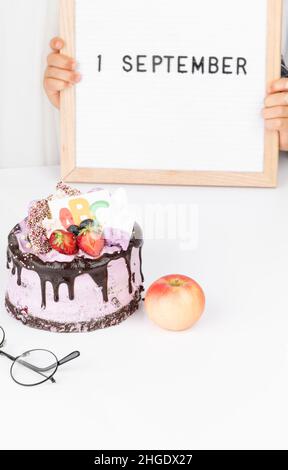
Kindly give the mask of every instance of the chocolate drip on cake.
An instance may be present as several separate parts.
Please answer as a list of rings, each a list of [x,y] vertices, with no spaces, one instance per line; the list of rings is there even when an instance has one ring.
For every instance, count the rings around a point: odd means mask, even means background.
[[[48,282],[52,285],[54,297],[54,301],[57,302],[59,301],[59,289],[62,284],[66,284],[68,291],[69,299],[72,300],[74,299],[74,286],[76,275],[68,277],[61,276],[60,277],[54,275],[52,276],[48,274],[46,275],[39,275],[40,279],[41,291],[41,298],[42,300],[41,305],[42,309],[46,307],[46,286]]]
[[[17,285],[20,286],[21,286],[21,279],[22,267],[19,265],[16,266],[17,274]]]
[[[13,262],[12,269],[12,274],[15,275],[17,271],[17,285],[20,286],[21,284],[21,279],[22,267],[21,265],[17,263],[16,259],[12,259],[12,264]],[[9,270],[9,261],[7,258],[7,266]],[[11,261],[11,256],[10,258],[10,263]]]
[[[67,285],[70,300],[74,300],[74,289],[75,279],[79,276],[86,273],[90,275],[94,282],[101,288],[104,302],[108,302],[108,265],[113,260],[124,259],[127,267],[129,294],[133,291],[132,281],[131,260],[133,246],[139,249],[142,283],[144,279],[142,271],[142,257],[140,252],[143,244],[142,232],[139,226],[136,224],[127,250],[122,250],[112,253],[106,253],[97,259],[91,259],[83,257],[76,257],[70,262],[44,262],[37,256],[31,253],[25,253],[20,249],[17,237],[17,233],[21,232],[21,227],[17,224],[8,236],[7,267],[9,268],[12,261],[12,274],[15,275],[17,269],[17,284],[21,286],[21,274],[23,268],[37,272],[40,279],[42,304],[42,308],[46,308],[46,286],[47,282],[51,283],[53,288],[55,302],[59,302],[59,289],[61,284]]]
[[[11,268],[10,267],[10,264],[12,260],[9,250],[8,248],[7,253],[7,269]]]
[[[46,279],[44,279],[40,277],[41,291],[41,297],[42,301],[41,304],[41,308],[45,308],[46,306]]]
[[[143,283],[145,279],[144,280],[144,276],[142,268],[142,252],[143,244],[142,244],[139,249],[139,253],[140,269],[141,277],[142,283]]]
[[[126,263],[128,274],[128,282],[129,294],[131,294],[133,290],[132,282],[132,278],[131,261],[132,250],[129,246],[129,248],[127,252],[124,256],[125,261]]]
[[[95,272],[89,273],[90,276],[98,286],[102,288],[102,293],[104,302],[108,302],[108,266],[106,263],[103,267],[99,267],[97,271]]]

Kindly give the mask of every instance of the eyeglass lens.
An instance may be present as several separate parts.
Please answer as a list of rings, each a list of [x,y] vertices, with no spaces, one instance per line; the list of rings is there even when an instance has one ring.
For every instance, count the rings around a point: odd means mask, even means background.
[[[50,379],[56,371],[58,366],[58,362],[56,356],[52,352],[44,350],[31,350],[18,357],[11,366],[11,373],[12,377],[18,384],[27,386],[38,385]]]
[[[2,327],[0,327],[0,347],[4,344],[5,336],[5,335],[4,331]]]

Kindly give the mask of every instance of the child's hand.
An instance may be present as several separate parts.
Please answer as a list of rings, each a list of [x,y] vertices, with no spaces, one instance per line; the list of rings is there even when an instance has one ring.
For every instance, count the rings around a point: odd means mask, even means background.
[[[288,78],[281,78],[271,84],[268,88],[268,94],[265,100],[265,108],[263,111],[263,116],[265,120],[266,129],[271,130],[275,130],[279,131],[280,137],[280,149],[284,151],[288,151]]]
[[[72,86],[81,81],[81,75],[76,72],[76,61],[72,58],[59,53],[64,46],[64,41],[60,38],[53,38],[50,44],[52,51],[48,56],[47,61],[48,65],[45,72],[44,81],[44,87],[47,95],[50,101],[55,107],[60,108],[60,92],[66,88]]]

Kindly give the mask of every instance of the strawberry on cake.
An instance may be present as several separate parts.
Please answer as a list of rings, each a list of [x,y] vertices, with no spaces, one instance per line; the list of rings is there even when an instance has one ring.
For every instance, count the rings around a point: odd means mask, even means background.
[[[14,227],[8,236],[7,265],[10,273],[5,302],[7,311],[17,319],[32,327],[58,332],[75,332],[90,331],[118,324],[138,309],[143,289],[142,254],[143,237],[140,227],[136,224],[132,225],[131,233],[108,224],[105,209],[111,207],[111,200],[101,200],[102,193],[98,189],[87,193],[87,197],[64,183],[59,183],[55,194],[46,199],[33,202],[29,208],[28,217]]]

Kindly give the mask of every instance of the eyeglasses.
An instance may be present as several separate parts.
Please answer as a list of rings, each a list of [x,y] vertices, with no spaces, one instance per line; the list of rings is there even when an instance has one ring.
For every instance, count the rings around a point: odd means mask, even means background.
[[[42,349],[38,349],[30,350],[17,357],[14,357],[0,349],[0,355],[1,355],[9,359],[12,363],[10,370],[10,374],[13,380],[18,384],[24,386],[34,386],[42,384],[47,381],[51,381],[51,383],[56,383],[54,376],[60,366],[80,356],[80,351],[74,351],[59,361],[53,352]],[[2,327],[0,327],[0,348],[2,348],[5,342],[5,333]]]

